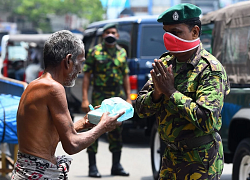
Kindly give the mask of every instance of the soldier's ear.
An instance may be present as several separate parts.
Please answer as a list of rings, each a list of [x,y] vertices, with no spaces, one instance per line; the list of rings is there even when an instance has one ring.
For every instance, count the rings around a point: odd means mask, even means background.
[[[119,39],[119,33],[117,31],[116,36],[116,38]]]
[[[200,28],[196,25],[195,25],[192,30],[192,33],[193,39],[197,39],[199,36]]]

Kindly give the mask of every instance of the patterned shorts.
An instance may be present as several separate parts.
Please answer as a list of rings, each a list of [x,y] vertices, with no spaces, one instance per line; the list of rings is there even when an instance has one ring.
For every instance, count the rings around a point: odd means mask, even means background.
[[[14,169],[12,173],[11,179],[14,180],[21,180],[25,179],[32,180],[56,180],[60,179],[67,180],[68,178],[68,174],[70,165],[72,160],[70,157],[62,156],[58,156],[57,159],[57,163],[56,165],[47,160],[34,156],[23,153],[22,154],[19,150],[18,155],[17,161],[15,164]]]

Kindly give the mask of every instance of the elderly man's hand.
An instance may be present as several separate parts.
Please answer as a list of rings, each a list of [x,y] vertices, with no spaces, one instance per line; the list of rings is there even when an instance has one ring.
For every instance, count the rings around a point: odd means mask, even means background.
[[[88,119],[88,115],[86,114],[84,118],[85,120],[84,129],[94,128],[93,127],[97,125],[90,123]]]
[[[104,127],[106,132],[108,132],[114,130],[114,129],[122,124],[122,122],[119,122],[116,120],[126,112],[124,111],[120,113],[117,114],[117,115],[110,117],[112,116],[109,116],[110,113],[109,112],[105,112],[102,116],[100,121],[101,125],[102,123]]]
[[[74,127],[77,132],[78,132],[84,129],[88,129],[94,127],[95,125],[89,122],[88,118],[88,114],[85,115],[85,116],[74,123]]]

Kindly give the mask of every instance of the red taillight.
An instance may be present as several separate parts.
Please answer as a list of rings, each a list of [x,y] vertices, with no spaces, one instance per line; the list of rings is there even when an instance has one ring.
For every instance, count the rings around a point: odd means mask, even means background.
[[[3,62],[3,75],[4,77],[8,77],[8,61],[6,58]]]
[[[42,69],[40,72],[39,70],[38,77],[40,77],[43,73],[44,71]]]
[[[24,72],[23,76],[23,80],[25,83],[26,78],[26,74]]]
[[[131,90],[137,90],[138,88],[138,83],[137,85],[138,80],[137,79],[137,75],[131,75],[133,76],[129,76],[129,78]]]

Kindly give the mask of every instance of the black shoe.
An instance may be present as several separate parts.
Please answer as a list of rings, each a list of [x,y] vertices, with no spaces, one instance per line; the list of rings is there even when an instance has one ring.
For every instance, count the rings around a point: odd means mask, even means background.
[[[120,163],[116,165],[113,165],[111,171],[111,175],[116,176],[129,176],[129,173],[124,170]]]
[[[94,165],[93,165],[89,167],[89,177],[101,178],[101,175],[98,171],[97,167]]]

